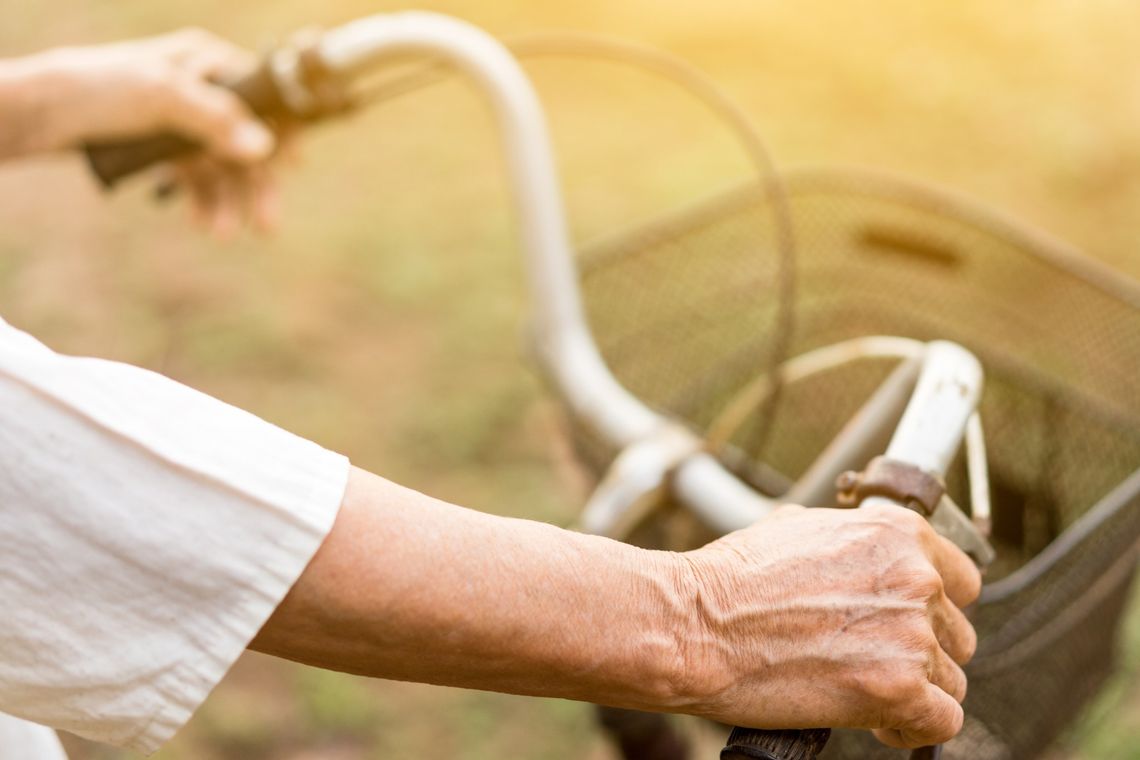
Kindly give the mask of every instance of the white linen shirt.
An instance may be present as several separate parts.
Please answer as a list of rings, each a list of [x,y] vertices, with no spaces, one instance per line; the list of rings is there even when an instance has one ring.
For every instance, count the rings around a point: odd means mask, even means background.
[[[0,320],[0,711],[23,720],[0,716],[0,760],[54,760],[63,756],[55,737],[25,720],[151,754],[181,727],[246,647],[300,575],[330,529],[342,499],[348,472],[348,460],[231,406],[154,373],[120,363],[60,355]]]

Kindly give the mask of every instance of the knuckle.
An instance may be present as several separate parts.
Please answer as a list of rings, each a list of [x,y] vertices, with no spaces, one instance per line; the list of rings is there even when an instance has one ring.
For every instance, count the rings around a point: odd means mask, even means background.
[[[967,681],[964,671],[955,663],[949,662],[943,653],[933,653],[931,672],[937,674],[933,680],[937,682],[934,684],[939,686],[957,702],[961,703],[966,696]],[[943,663],[940,667],[939,662]]]
[[[870,504],[860,507],[860,512],[871,517],[887,522],[893,522],[896,517],[898,512],[907,510],[902,510],[895,505],[876,500]]]
[[[889,747],[897,749],[910,749],[903,740],[899,731],[893,728],[878,728],[873,730],[874,736],[882,743]]]
[[[947,656],[931,630],[927,627],[924,631],[915,631],[912,637],[913,643],[912,647],[917,656],[921,658],[921,671],[918,675],[924,683],[929,682],[933,673],[937,673]]]
[[[138,71],[135,76],[139,87],[150,97],[164,100],[170,98],[173,94],[174,84],[165,69],[154,68]]]
[[[911,747],[946,743],[959,733],[964,722],[964,711],[957,702],[946,698],[940,699],[918,699],[910,703],[902,720],[902,734],[907,744]]]
[[[151,88],[151,105],[163,119],[165,126],[173,128],[178,128],[184,126],[184,122],[193,119],[197,112],[194,103],[193,95],[185,84],[177,81],[166,80],[154,82]]]
[[[880,587],[891,590],[902,600],[923,604],[924,610],[941,598],[945,591],[944,580],[934,567],[927,562],[915,560],[895,563],[884,569]]]
[[[177,31],[174,35],[176,40],[181,43],[188,46],[193,46],[210,43],[216,39],[214,35],[203,28],[199,26],[187,26]]]
[[[957,651],[953,653],[955,661],[959,664],[964,664],[970,661],[976,653],[978,645],[978,638],[977,633],[973,626],[968,623],[962,627],[957,647]]]
[[[179,84],[159,71],[139,71],[134,82],[138,96],[137,101],[140,109],[148,114],[156,121],[168,126],[174,114],[181,110],[183,97]]]
[[[188,105],[195,113],[196,118],[207,131],[226,132],[244,117],[244,112],[236,97],[222,90],[201,89],[187,94]],[[192,87],[200,88],[203,86],[195,83]]]
[[[944,593],[945,589],[944,580],[934,567],[928,563],[923,563],[913,570],[911,582],[913,590],[925,599],[932,600],[940,598]]]
[[[884,536],[889,536],[891,540],[896,542],[903,541],[913,542],[917,539],[922,540],[929,539],[928,535],[932,530],[925,518],[915,511],[890,503],[877,503],[864,507],[860,507],[859,511],[869,517],[871,522],[876,523]]]
[[[913,535],[922,536],[926,535],[931,529],[929,524],[924,517],[914,510],[897,507],[899,511],[897,518],[900,523]]]
[[[949,741],[961,731],[964,723],[964,711],[957,702],[947,702],[945,708],[931,710],[931,723],[927,728],[932,744],[940,744]]]
[[[204,107],[211,111],[216,119],[223,124],[230,125],[247,117],[248,109],[237,96],[225,90],[215,87],[208,97],[204,97]]]
[[[925,687],[927,683],[923,667],[911,665],[904,667],[884,667],[863,675],[859,680],[860,689],[868,699],[886,713],[896,712],[912,702],[917,694]]]

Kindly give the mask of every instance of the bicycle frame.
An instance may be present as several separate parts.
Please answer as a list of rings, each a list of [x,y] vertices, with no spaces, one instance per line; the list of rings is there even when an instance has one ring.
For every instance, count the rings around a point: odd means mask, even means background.
[[[615,535],[637,503],[666,489],[712,528],[726,533],[751,524],[775,507],[776,501],[736,477],[707,450],[708,441],[685,426],[649,408],[619,383],[603,359],[586,324],[553,152],[540,102],[522,69],[504,45],[472,25],[435,13],[410,12],[366,18],[326,32],[310,51],[328,74],[347,80],[395,58],[410,55],[441,57],[470,76],[489,99],[498,121],[532,294],[534,355],[578,422],[620,451],[583,513],[582,528],[594,533]],[[982,371],[975,357],[958,345],[938,341],[927,344],[900,338],[871,337],[822,349],[792,360],[778,370],[786,381],[863,358],[888,356],[906,360],[788,493],[788,499],[810,503],[829,499],[836,474],[869,461],[884,431],[898,424],[885,455],[932,473],[943,475],[966,435],[975,515],[989,515],[980,424],[974,412],[981,393]],[[314,95],[306,88],[301,50],[283,47],[270,59],[270,74],[296,114],[311,110]],[[967,542],[973,533],[956,508],[940,506],[931,520],[942,533]],[[59,745],[47,729],[0,718],[0,728],[46,742],[44,756],[55,753]],[[760,378],[737,400],[744,411],[770,391],[768,378]]]

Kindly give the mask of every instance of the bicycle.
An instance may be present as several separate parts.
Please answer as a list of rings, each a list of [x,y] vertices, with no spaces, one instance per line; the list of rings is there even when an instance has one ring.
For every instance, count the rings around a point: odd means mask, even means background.
[[[592,245],[580,258],[579,286],[541,107],[515,60],[501,45],[472,27],[429,13],[366,18],[296,47],[282,48],[257,75],[234,86],[260,110],[316,119],[347,106],[342,82],[404,54],[440,56],[472,76],[490,96],[501,125],[537,310],[532,333],[535,357],[567,408],[581,457],[603,476],[581,519],[585,529],[653,545],[687,545],[749,523],[783,499],[820,507],[832,501],[835,478],[883,452],[933,476],[946,472],[950,500],[895,489],[895,500],[914,501],[982,564],[992,558],[983,536],[991,528],[999,551],[975,618],[981,645],[972,666],[967,728],[946,750],[951,757],[1030,758],[1046,747],[1111,669],[1111,643],[1135,565],[1140,525],[1139,331],[1140,289],[1032,230],[950,194],[882,175],[826,172],[779,178],[732,106],[699,85],[696,90],[730,119],[761,173],[760,182],[713,198],[662,222]],[[167,135],[147,145],[94,146],[91,163],[108,182],[189,146]],[[668,275],[696,247],[715,253],[700,287]],[[854,734],[838,731],[827,756],[893,756]],[[1030,716],[1004,693],[1011,688],[1031,690],[1040,709]],[[758,757],[815,756],[806,742]],[[794,260],[794,239],[820,253],[806,266]],[[1062,318],[1041,312],[1044,292],[1065,310]],[[643,295],[635,301],[608,297],[633,283]],[[982,395],[980,366],[970,353],[943,340],[968,346],[987,369],[987,391]],[[650,255],[664,276],[648,281],[642,262]],[[1012,304],[1038,309],[1035,320],[1021,320]],[[849,474],[844,490],[858,499],[861,480]],[[979,398],[990,444],[973,412]],[[1095,348],[1081,342],[1085,335],[1102,336]],[[968,455],[954,456],[964,435]],[[1064,640],[1066,657],[1049,647]],[[954,503],[970,503],[969,519]],[[673,353],[662,357],[664,334]]]

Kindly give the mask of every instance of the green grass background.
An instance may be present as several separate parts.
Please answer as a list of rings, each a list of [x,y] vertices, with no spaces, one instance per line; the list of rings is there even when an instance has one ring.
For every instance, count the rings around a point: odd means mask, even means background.
[[[0,168],[0,307],[5,318],[63,351],[113,358],[156,369],[351,456],[355,463],[442,498],[492,512],[567,523],[585,497],[585,484],[568,451],[561,418],[519,351],[526,298],[495,137],[481,100],[460,83],[450,82],[322,128],[304,140],[305,164],[287,171],[286,220],[278,237],[218,244],[188,229],[182,209],[155,207],[144,183],[103,197],[74,156],[51,157]],[[265,47],[300,26],[333,24],[368,13],[420,6],[455,13],[502,35],[552,28],[587,29],[667,48],[707,70],[758,122],[780,164],[853,163],[891,169],[955,187],[1043,227],[1137,278],[1140,267],[1140,5],[1122,0],[1041,0],[1035,3],[866,1],[836,2],[585,0],[566,4],[448,0],[432,4],[379,1],[59,0],[1,1],[0,54],[15,55],[51,45],[106,41],[198,24],[253,47]],[[157,756],[165,760],[359,760],[378,758],[610,758],[583,705],[352,678],[251,655],[243,659],[185,729]],[[528,66],[547,105],[564,174],[574,236],[579,242],[649,218],[748,176],[748,167],[734,143],[697,105],[655,80],[600,64],[545,61]],[[1134,611],[1126,633],[1124,671],[1077,729],[1060,756],[1117,760],[1140,757],[1140,619]],[[77,741],[69,743],[75,758],[117,760],[131,755]]]

